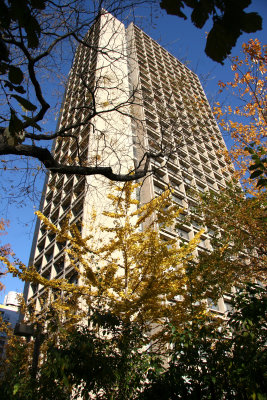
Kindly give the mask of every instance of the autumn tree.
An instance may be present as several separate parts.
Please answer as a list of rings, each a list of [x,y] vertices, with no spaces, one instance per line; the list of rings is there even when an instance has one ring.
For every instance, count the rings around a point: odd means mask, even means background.
[[[193,260],[191,264],[190,273],[192,279],[191,289],[192,297],[196,296],[196,301],[202,292],[203,299],[210,297],[217,300],[225,294],[232,292],[234,286],[240,287],[246,282],[253,282],[258,281],[266,282],[266,231],[265,227],[266,223],[266,209],[264,205],[266,201],[266,194],[262,193],[256,197],[246,197],[240,186],[230,185],[217,193],[213,192],[199,195],[199,205],[196,211],[209,233],[209,238],[211,247],[209,252],[204,252],[199,254],[198,258]]]
[[[6,257],[14,253],[12,253],[12,252],[9,244],[1,244],[1,240],[0,243],[0,256]],[[9,223],[9,221],[7,221],[2,218],[0,220],[0,236],[5,235],[7,234],[6,229]],[[1,263],[0,265],[3,266],[3,269],[1,269],[0,274],[0,276],[4,276],[6,273],[5,266]],[[0,284],[0,289],[1,291],[4,287],[4,286],[1,281]]]
[[[82,319],[88,313],[88,307],[97,307],[101,310],[107,310],[126,321],[133,319],[145,324],[160,324],[167,319],[174,320],[187,317],[182,315],[182,305],[175,301],[175,295],[186,293],[187,277],[186,272],[188,263],[203,231],[201,231],[187,244],[180,246],[178,238],[166,240],[160,235],[159,228],[175,229],[176,219],[181,211],[177,205],[172,203],[170,190],[166,190],[162,195],[143,205],[139,205],[139,201],[135,197],[136,188],[141,185],[128,182],[122,187],[116,187],[114,193],[109,195],[111,211],[105,211],[102,217],[107,222],[106,226],[99,222],[94,212],[90,224],[87,228],[90,233],[83,238],[76,225],[72,225],[67,217],[62,227],[55,226],[39,212],[38,215],[48,230],[56,236],[56,241],[69,244],[66,250],[69,257],[69,262],[75,269],[79,285],[74,285],[63,279],[52,279],[48,280],[37,272],[34,266],[27,267],[20,263],[12,264],[2,256],[2,261],[6,262],[9,271],[23,280],[40,284],[48,289],[52,289],[51,298],[47,297],[47,304],[53,301],[57,304],[57,292],[62,290],[73,295],[75,315],[80,314],[76,311],[80,308]],[[71,300],[68,296],[66,301],[71,304]],[[47,307],[44,303],[42,307],[43,311]],[[80,296],[84,301],[78,302]]]
[[[220,126],[224,129],[227,134],[230,134],[233,141],[233,145],[229,153],[232,160],[235,164],[237,168],[237,175],[243,184],[250,185],[253,179],[257,188],[266,186],[266,134],[267,124],[266,107],[267,103],[266,86],[267,59],[266,58],[266,46],[261,44],[256,38],[243,45],[243,57],[236,56],[231,58],[232,65],[231,67],[234,73],[234,80],[226,83],[220,82],[220,91],[227,90],[231,91],[235,97],[237,102],[235,106],[229,106],[223,107],[218,103],[214,110]],[[248,180],[248,169],[250,172],[250,180]]]
[[[110,374],[104,374],[102,382],[91,371],[91,379],[86,379],[85,391],[94,390],[97,394],[101,384],[108,391],[120,392],[123,399],[123,393],[127,388],[133,399],[140,388],[141,382],[148,378],[148,371],[153,370],[153,346],[164,352],[168,339],[163,326],[171,322],[177,326],[192,318],[192,311],[188,303],[188,297],[182,295],[186,293],[187,281],[187,267],[199,240],[202,230],[187,244],[179,246],[179,237],[167,240],[160,235],[159,227],[175,230],[176,219],[181,211],[172,201],[170,189],[147,204],[140,205],[136,197],[136,189],[141,185],[128,182],[121,187],[117,186],[109,196],[109,211],[105,211],[101,219],[103,223],[99,225],[96,213],[93,210],[87,237],[82,237],[77,225],[71,225],[68,217],[61,227],[57,227],[41,214],[37,213],[50,233],[55,234],[58,243],[68,243],[66,249],[69,259],[69,264],[74,267],[78,284],[71,283],[66,279],[48,279],[37,272],[34,266],[27,267],[16,260],[12,263],[5,257],[0,258],[7,266],[9,272],[25,281],[40,285],[40,290],[45,289],[46,296],[40,297],[41,308],[34,309],[29,301],[29,308],[24,310],[27,320],[35,326],[42,325],[43,335],[42,353],[54,366],[53,356],[59,361],[60,371],[64,371],[57,388],[61,385],[70,387],[60,394],[68,397],[70,392],[80,394],[79,386],[82,378],[71,367],[70,360],[65,362],[66,357],[72,357],[74,343],[81,343],[85,350],[85,342],[88,359],[94,359],[98,369],[105,363],[112,367]],[[58,380],[58,375],[53,375],[53,369],[48,371],[45,366],[41,379],[45,379],[49,372],[50,379]],[[196,305],[194,315],[202,315],[207,305]],[[147,356],[146,349],[152,343],[151,354]],[[113,340],[107,339],[107,335],[112,335]],[[100,353],[93,354],[97,347]],[[132,367],[137,368],[135,376]],[[179,293],[181,301],[176,298]],[[28,354],[28,364],[31,359]]]
[[[99,224],[98,217],[93,209],[87,236],[83,237],[76,225],[70,224],[70,217],[59,228],[38,212],[47,230],[55,235],[57,243],[67,243],[66,252],[77,277],[75,285],[66,279],[47,279],[32,266],[28,268],[19,262],[12,263],[5,257],[1,258],[10,272],[24,280],[39,285],[39,290],[44,290],[47,296],[42,296],[39,309],[29,308],[26,312],[29,323],[43,325],[43,342],[41,354],[46,357],[47,362],[40,365],[37,381],[33,383],[30,376],[31,348],[21,343],[14,343],[12,355],[18,354],[17,347],[26,361],[25,376],[13,374],[12,368],[7,371],[18,399],[25,399],[25,388],[30,387],[32,398],[46,398],[54,395],[66,400],[75,395],[90,396],[91,392],[107,400],[112,395],[117,399],[123,398],[124,391],[132,398],[149,395],[167,382],[173,395],[178,390],[185,390],[187,382],[184,378],[184,370],[190,375],[194,369],[194,387],[206,393],[223,372],[224,366],[232,362],[232,349],[239,350],[238,333],[233,342],[227,341],[223,333],[218,330],[225,319],[213,318],[213,314],[207,312],[207,296],[214,300],[234,285],[242,286],[244,280],[253,279],[259,274],[263,277],[266,254],[263,236],[264,210],[260,207],[259,198],[246,199],[237,190],[229,209],[229,191],[219,194],[221,206],[219,210],[215,194],[207,195],[201,206],[202,213],[208,210],[203,222],[213,237],[213,251],[195,258],[194,252],[202,231],[190,243],[182,243],[176,238],[166,240],[161,236],[159,228],[175,231],[181,210],[172,203],[170,189],[147,204],[140,205],[135,194],[139,184],[128,182],[121,187],[117,185],[109,195],[110,203]],[[162,355],[167,354],[167,342],[171,343],[173,363],[162,377],[157,376],[164,371]],[[254,342],[253,330],[251,335],[257,354],[261,354],[261,341]],[[199,363],[201,357],[199,350],[208,357],[208,365]],[[241,363],[242,353],[236,352],[234,368]],[[202,376],[208,371],[210,378],[202,384]],[[2,386],[12,398],[11,389],[2,382]],[[229,390],[240,382],[238,375]],[[262,357],[257,364],[262,372]],[[247,371],[243,368],[241,378],[246,377]],[[250,218],[252,213],[256,220],[251,225]],[[52,387],[46,384],[52,381],[57,383]],[[220,368],[216,372],[211,368],[216,365]],[[240,320],[247,324],[247,316]],[[216,355],[213,350],[213,344],[216,348]],[[224,359],[219,358],[223,351]],[[81,379],[85,384],[80,387]],[[255,231],[255,238],[250,238]],[[246,341],[239,345],[246,346]],[[223,237],[224,230],[228,235]]]
[[[140,399],[170,400],[175,399],[214,399],[218,400],[229,399],[251,399],[260,400],[266,398],[266,381],[265,377],[266,357],[265,345],[266,341],[266,289],[259,286],[249,284],[233,296],[233,311],[228,314],[228,321],[224,320],[219,329],[218,320],[210,316],[196,320],[182,331],[173,330],[173,346],[170,352],[170,363],[166,372],[157,376],[144,392]]]

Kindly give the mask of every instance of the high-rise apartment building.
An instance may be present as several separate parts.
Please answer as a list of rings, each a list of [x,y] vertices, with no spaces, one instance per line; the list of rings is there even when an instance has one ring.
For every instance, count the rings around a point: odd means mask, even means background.
[[[71,138],[56,139],[54,146],[54,153],[57,160],[67,163],[83,163],[88,166],[111,166],[116,173],[126,173],[134,164],[138,166],[146,152],[157,154],[150,162],[150,173],[144,181],[139,195],[141,202],[146,202],[159,194],[169,185],[174,189],[173,200],[190,212],[196,205],[196,200],[193,195],[192,187],[199,191],[218,190],[223,187],[230,178],[234,168],[225,159],[221,150],[225,148],[225,144],[197,75],[191,71],[177,59],[135,25],[131,23],[126,30],[124,25],[108,13],[103,13],[87,34],[86,45],[82,44],[78,47],[70,73],[59,124],[59,129],[72,125]],[[73,221],[85,232],[89,209],[92,205],[100,212],[104,206],[107,180],[93,176],[82,176],[49,174],[41,210],[54,224],[60,224],[66,215],[71,211]],[[42,224],[38,224],[36,232],[30,261],[45,278],[64,277],[71,282],[77,282],[77,275],[74,268],[69,264],[64,251],[64,244],[57,243],[53,234],[47,232]],[[197,218],[189,225],[181,222],[179,229],[162,231],[162,235],[169,237],[178,236],[183,240],[190,240],[199,229],[199,222]],[[32,284],[24,289],[29,302],[40,308],[40,299],[47,297],[45,288]],[[197,251],[203,251],[209,247],[209,231],[202,238]],[[227,308],[223,301],[218,306],[223,311]]]

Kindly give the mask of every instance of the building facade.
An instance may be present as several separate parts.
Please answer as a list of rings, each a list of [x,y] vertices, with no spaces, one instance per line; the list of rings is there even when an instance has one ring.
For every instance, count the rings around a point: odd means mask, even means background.
[[[20,313],[19,310],[19,299],[22,294],[14,291],[10,291],[5,297],[4,299],[4,303],[0,305],[0,314],[2,321],[6,324],[12,329],[14,329],[16,324],[19,320]],[[5,351],[4,347],[7,342],[8,339],[5,332],[1,332],[1,328],[0,330],[0,358],[4,357]]]
[[[85,45],[80,44],[77,49],[70,73],[58,128],[64,130],[71,126],[71,137],[59,138],[54,142],[54,156],[60,162],[91,166],[111,166],[116,173],[125,173],[135,166],[142,165],[144,155],[148,152],[158,156],[151,158],[149,173],[137,195],[143,204],[160,194],[168,185],[174,189],[173,200],[188,212],[192,211],[197,204],[192,189],[200,191],[219,190],[232,178],[233,166],[227,162],[221,150],[226,149],[225,144],[197,75],[189,69],[134,24],[130,24],[126,30],[122,23],[107,13],[103,13],[89,31],[85,40]],[[45,193],[41,206],[41,212],[55,224],[61,224],[65,216],[71,211],[71,220],[86,234],[87,219],[92,205],[99,215],[104,208],[108,182],[103,178],[96,176],[72,176],[56,174],[50,174],[45,185]],[[68,263],[64,244],[56,242],[53,234],[47,232],[44,226],[39,223],[35,233],[30,262],[46,278],[64,278],[73,283],[77,282],[76,270]],[[190,240],[200,228],[200,223],[196,216],[189,225],[181,222],[175,231],[162,231],[161,234],[167,238],[177,236],[184,241]],[[29,303],[40,309],[47,296],[46,288],[32,284],[25,287],[25,295]],[[202,235],[197,251],[204,251],[209,248],[209,231]],[[227,310],[223,299],[217,307],[222,311]]]

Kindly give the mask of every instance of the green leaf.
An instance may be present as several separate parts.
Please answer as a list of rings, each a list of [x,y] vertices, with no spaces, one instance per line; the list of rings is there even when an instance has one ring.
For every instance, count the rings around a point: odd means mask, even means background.
[[[204,4],[201,2],[200,2],[196,4],[194,10],[192,11],[191,18],[192,21],[197,28],[202,28],[208,19],[209,17],[209,15],[212,11],[212,4],[207,2]]]
[[[22,94],[26,93],[25,88],[24,90],[23,86],[13,86],[15,90],[16,91],[21,94]]]
[[[253,155],[255,152],[256,151],[252,148],[250,147],[246,147],[243,149],[249,152],[249,153]]]
[[[12,109],[11,112],[11,116],[9,126],[9,130],[11,134],[13,134],[21,132],[23,129],[23,124],[21,120],[17,117],[15,112]]]
[[[258,180],[257,187],[267,187],[267,179],[263,178],[261,178]]]
[[[12,95],[12,97],[14,97],[26,110],[30,111],[34,111],[38,108],[36,106],[31,103],[31,102],[24,98],[18,95]]]
[[[266,400],[267,398],[266,394],[258,393],[257,392],[258,400]]]
[[[45,6],[45,1],[43,0],[31,0],[32,7],[36,9],[43,10],[45,9],[46,5]]]
[[[8,77],[10,81],[14,84],[18,84],[19,85],[22,81],[24,76],[22,71],[18,67],[10,66],[9,68],[9,72]]]
[[[0,39],[0,55],[1,53],[0,59],[5,61],[8,62],[9,60],[9,52],[8,48],[1,38]],[[3,21],[2,19],[1,22]]]
[[[163,0],[160,2],[160,6],[161,8],[166,10],[167,14],[174,15],[176,15],[184,19],[185,20],[187,19],[186,15],[180,10],[183,8],[184,8],[183,2],[179,0],[178,1],[170,0]]]
[[[29,16],[28,23],[25,27],[25,29],[27,33],[28,46],[31,48],[37,48],[39,43],[39,38],[41,30],[38,22],[35,17],[31,16]]]
[[[29,125],[34,127],[39,131],[41,131],[42,130],[40,126],[35,122],[34,121],[33,119],[24,115],[22,116],[24,120],[28,123],[29,123]]]
[[[240,22],[240,26],[243,31],[247,33],[255,32],[262,29],[262,20],[261,16],[257,13],[255,12],[247,13],[243,12],[241,15]]]
[[[232,47],[235,46],[237,40],[240,33],[235,30],[229,30],[219,19],[216,23],[215,21],[214,24],[208,35],[205,49],[205,53],[215,61],[219,62],[219,63],[223,64],[223,61],[231,51]]]
[[[264,172],[260,170],[257,170],[255,171],[250,175],[250,179],[253,179],[259,176]]]
[[[258,163],[251,165],[249,168],[250,171],[254,170],[258,168],[262,168],[262,166]]]
[[[13,395],[14,395],[18,392],[20,385],[19,383],[16,383],[13,388]]]
[[[18,92],[19,93],[23,94],[25,93],[25,89],[21,86],[16,86],[11,83],[12,82],[6,81],[4,85],[4,86],[9,88],[10,91],[13,91],[14,90]]]

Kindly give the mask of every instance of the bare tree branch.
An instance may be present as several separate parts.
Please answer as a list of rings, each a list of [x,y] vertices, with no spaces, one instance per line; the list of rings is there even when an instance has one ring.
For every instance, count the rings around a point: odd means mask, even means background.
[[[91,175],[101,175],[113,181],[126,182],[140,179],[146,176],[149,171],[149,162],[151,158],[156,158],[163,154],[156,154],[148,153],[144,154],[142,161],[144,161],[144,166],[126,174],[118,174],[114,173],[111,167],[100,167],[102,166],[91,167],[76,165],[67,165],[57,162],[49,150],[41,147],[20,144],[16,146],[11,146],[7,144],[0,144],[0,155],[5,155],[9,154],[26,156],[35,158],[42,162],[49,171],[53,173],[59,173],[69,175],[73,174],[90,176]]]

